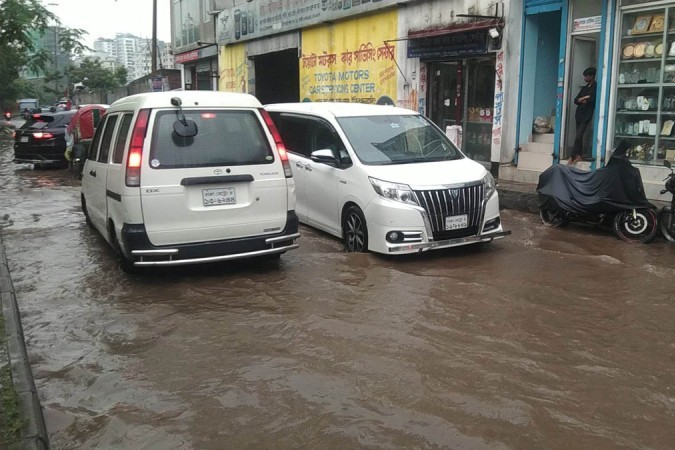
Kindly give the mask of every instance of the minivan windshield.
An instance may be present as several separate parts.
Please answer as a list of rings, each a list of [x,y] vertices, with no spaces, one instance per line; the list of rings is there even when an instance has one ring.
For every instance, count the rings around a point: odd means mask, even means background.
[[[193,137],[181,137],[175,133],[173,123],[182,118],[176,110],[163,110],[156,114],[150,157],[150,166],[156,169],[232,165],[270,164],[275,159],[261,123],[255,112],[248,110],[184,110],[185,119],[194,121],[197,126],[197,134]]]
[[[388,115],[384,116],[364,116],[340,118],[338,120],[357,156],[363,164],[372,165],[382,165],[454,160],[464,158],[462,154],[443,133],[422,116],[418,115]]]

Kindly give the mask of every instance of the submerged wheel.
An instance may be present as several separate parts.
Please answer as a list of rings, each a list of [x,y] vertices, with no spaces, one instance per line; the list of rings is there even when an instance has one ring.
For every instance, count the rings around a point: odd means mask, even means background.
[[[669,242],[675,243],[675,213],[667,211],[663,211],[660,216],[660,228],[663,235]]]
[[[555,209],[540,209],[540,216],[542,223],[548,226],[555,227],[561,227],[567,225],[567,219],[563,211]]]
[[[87,208],[86,203],[86,201],[83,195],[81,195],[81,205],[82,211],[84,215],[86,224],[91,227],[93,227]]]
[[[613,221],[613,229],[616,235],[626,242],[636,242],[647,243],[653,240],[656,235],[657,229],[657,218],[655,212],[650,209],[637,209],[635,210],[625,210],[616,214]]]
[[[346,211],[343,220],[343,233],[345,249],[349,252],[366,252],[368,249],[368,232],[365,218],[359,207],[351,206]]]
[[[113,249],[118,267],[126,273],[132,274],[140,272],[138,268],[134,266],[133,261],[129,260],[125,255],[117,238],[114,229],[114,227],[111,222],[108,229],[109,237],[110,242]]]

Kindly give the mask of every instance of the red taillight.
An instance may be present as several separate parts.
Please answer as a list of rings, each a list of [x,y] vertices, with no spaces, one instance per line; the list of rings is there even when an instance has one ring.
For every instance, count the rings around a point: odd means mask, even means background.
[[[54,138],[54,135],[52,133],[44,132],[33,132],[32,134],[34,139],[50,139]]]
[[[277,148],[278,153],[284,169],[285,176],[288,178],[292,178],[292,172],[290,164],[287,153],[280,134],[269,114],[266,110],[262,109],[260,111],[263,118],[266,124],[272,135]]]
[[[216,118],[216,114],[214,113],[202,113],[201,116],[201,118],[206,119],[214,119]]]
[[[143,109],[139,111],[133,130],[127,159],[126,174],[126,185],[132,187],[140,186],[140,180],[142,153],[144,141],[147,129],[150,112],[149,109]]]

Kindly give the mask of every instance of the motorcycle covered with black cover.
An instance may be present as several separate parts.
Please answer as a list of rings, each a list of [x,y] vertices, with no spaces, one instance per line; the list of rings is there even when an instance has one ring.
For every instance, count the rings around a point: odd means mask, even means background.
[[[549,168],[540,175],[537,190],[539,198],[540,214],[543,223],[552,226],[563,226],[572,221],[611,225],[617,236],[628,242],[651,242],[657,233],[657,218],[654,206],[647,200],[639,170],[633,167],[626,154],[628,142],[623,139],[613,153],[606,167],[590,172],[584,171],[568,165],[557,164]]]

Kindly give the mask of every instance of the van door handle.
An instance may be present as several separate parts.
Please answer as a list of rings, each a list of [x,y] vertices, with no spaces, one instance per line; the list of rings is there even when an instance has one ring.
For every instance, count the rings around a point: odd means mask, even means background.
[[[304,168],[303,167],[303,166],[300,162],[296,162],[296,167],[300,169]]]
[[[309,172],[311,172],[312,171],[312,167],[308,164],[305,166],[305,170]]]
[[[94,170],[90,170],[89,173],[91,176],[96,177],[96,171]]]

